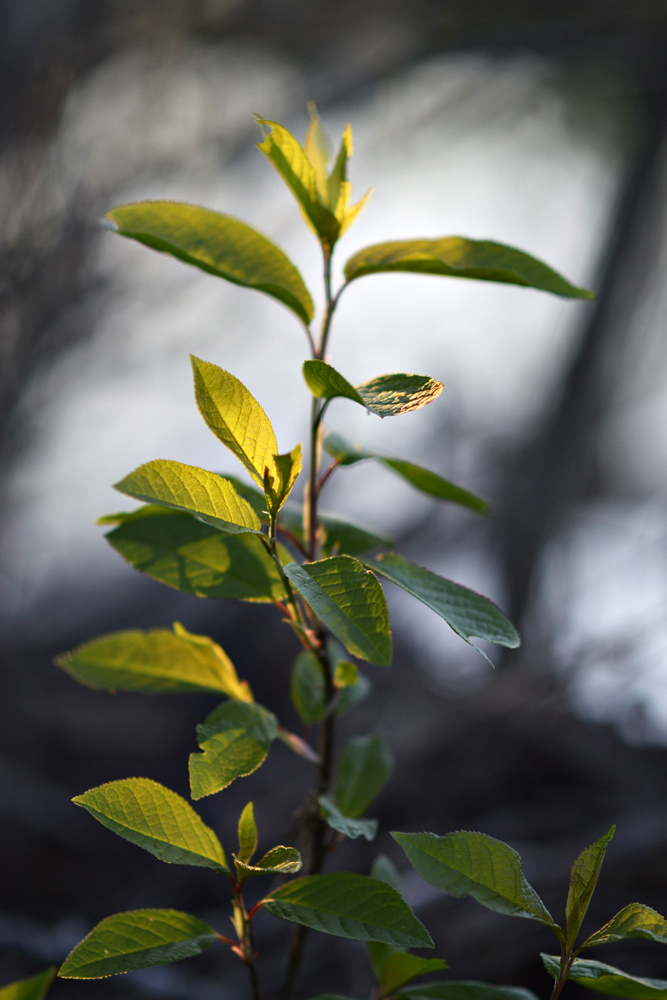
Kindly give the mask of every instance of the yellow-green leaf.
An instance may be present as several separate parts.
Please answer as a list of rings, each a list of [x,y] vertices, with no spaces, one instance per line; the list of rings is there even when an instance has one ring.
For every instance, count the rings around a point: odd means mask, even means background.
[[[340,660],[336,663],[333,680],[334,686],[338,689],[343,689],[347,687],[358,683],[359,676],[356,664],[350,661]]]
[[[228,281],[266,293],[286,305],[308,326],[315,310],[311,297],[298,270],[281,249],[259,232],[234,217],[194,205],[168,201],[150,201],[114,207],[107,213],[104,220],[107,227],[123,235]]]
[[[256,823],[254,817],[254,810],[253,803],[249,802],[244,808],[239,819],[238,828],[238,839],[239,843],[238,860],[245,864],[250,862],[257,848],[258,838],[258,833]]]
[[[146,778],[131,778],[104,784],[76,797],[71,801],[85,809],[102,824],[126,840],[145,849],[164,862],[204,867],[223,872],[229,871],[224,852],[216,835],[182,797],[159,783]]]
[[[264,472],[267,467],[273,472],[274,457],[279,450],[271,423],[259,403],[238,379],[218,366],[191,356],[194,377],[196,401],[201,414],[210,429],[241,462],[260,487],[264,487]]]
[[[197,740],[203,752],[190,754],[189,771],[192,798],[195,800],[222,790],[238,777],[245,776],[256,770],[265,760],[271,743],[278,735],[277,721],[274,715],[260,705],[229,701],[217,707],[197,729]]]
[[[637,903],[632,903],[625,907],[606,924],[591,936],[580,946],[580,950],[608,943],[614,943],[622,940],[635,939],[644,939],[667,944],[667,922],[664,917],[650,907]]]
[[[34,976],[17,981],[0,988],[0,1000],[44,1000],[48,992],[57,970],[55,966],[52,966]]]
[[[401,951],[397,951],[388,956],[382,967],[378,977],[382,990],[382,995],[387,996],[392,994],[403,985],[419,976],[437,971],[441,971],[447,968],[447,963],[441,959],[427,959]]]
[[[566,279],[543,262],[518,249],[491,241],[470,239],[458,236],[435,239],[421,239],[385,242],[364,248],[352,256],[345,265],[345,276],[348,282],[368,274],[399,271],[466,278],[519,285],[545,291],[566,298],[593,299],[594,292],[573,285]]]
[[[288,497],[301,470],[302,462],[301,446],[299,443],[291,452],[283,455],[273,455],[273,466],[264,470],[264,489],[267,506],[271,515],[275,518]]]
[[[572,948],[578,935],[599,877],[607,847],[615,832],[615,826],[612,826],[603,837],[591,846],[582,851],[573,864],[570,876],[570,882],[566,905],[566,924],[568,948]]]
[[[347,398],[363,406],[370,411],[381,417],[403,414],[423,407],[438,397],[443,389],[442,383],[427,376],[399,373],[380,376],[354,387],[328,363],[317,359],[304,361],[303,370],[304,379],[314,396],[328,400],[340,397]]]
[[[224,533],[189,514],[154,505],[148,505],[131,514],[112,515],[119,526],[105,536],[110,545],[137,570],[171,587],[199,597],[242,600],[262,603],[286,599],[285,588],[274,562],[259,537],[250,533],[236,534]],[[289,561],[289,553],[279,545],[281,561]]]
[[[253,697],[247,682],[239,680],[233,665],[222,648],[207,637],[190,634],[180,623],[174,623],[174,629],[130,630],[107,634],[84,644],[56,658],[56,664],[82,683],[92,687],[108,690],[126,690],[156,693],[212,692],[224,694],[233,699],[252,702]]]
[[[287,875],[297,873],[302,867],[301,854],[294,848],[280,845],[273,848],[254,864],[244,863],[234,855],[235,866],[240,879],[243,880],[248,877],[267,874]]]
[[[143,501],[194,514],[217,529],[232,533],[253,532],[260,533],[262,524],[250,506],[236,491],[231,483],[219,476],[206,470],[171,460],[158,459],[140,466],[113,487],[120,492]]]
[[[351,654],[379,665],[390,666],[392,653],[391,631],[387,606],[381,586],[373,573],[366,570],[359,561],[349,556],[337,556],[299,566],[294,562],[285,567],[285,573],[314,612]]]

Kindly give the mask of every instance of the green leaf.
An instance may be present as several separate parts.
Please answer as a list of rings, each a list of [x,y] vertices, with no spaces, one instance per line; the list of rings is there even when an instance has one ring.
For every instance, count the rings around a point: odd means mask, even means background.
[[[259,403],[238,379],[218,366],[191,355],[197,406],[208,427],[245,467],[251,476],[260,487],[264,488],[264,476],[266,467],[273,473],[275,468],[274,457],[279,450],[271,423]]]
[[[334,556],[344,554],[354,556],[361,555],[374,549],[390,547],[393,543],[391,540],[348,522],[329,515],[322,515],[319,522],[324,530],[322,549],[324,556]]]
[[[236,284],[266,293],[286,305],[307,325],[314,315],[313,302],[299,272],[282,250],[250,226],[230,216],[194,205],[167,201],[155,201],[116,206],[105,215],[105,223],[116,232]]]
[[[269,851],[254,865],[242,862],[234,855],[234,859],[238,874],[241,879],[252,876],[268,874],[288,875],[298,872],[302,866],[301,854],[294,848],[280,845],[273,848]]]
[[[299,444],[290,453],[273,456],[273,465],[271,469],[266,468],[264,474],[264,490],[268,508],[273,517],[276,517],[289,495],[301,470],[302,464],[301,445]]]
[[[318,197],[316,172],[299,142],[281,125],[272,121],[258,118],[258,124],[267,128],[267,134],[258,147],[274,166],[298,201],[304,217],[309,226],[328,248],[332,248],[341,233],[341,224],[334,214]]]
[[[556,925],[537,894],[524,878],[520,855],[506,844],[482,833],[457,831],[443,837],[430,833],[392,833],[392,837],[397,841],[420,876],[431,885],[457,898],[462,898],[469,895],[488,908],[502,914],[534,919],[552,928]]]
[[[510,648],[515,648],[520,645],[520,638],[513,626],[494,603],[469,588],[453,582],[417,565],[394,553],[383,553],[366,561],[368,566],[380,575],[396,584],[426,605],[446,621],[455,632],[468,643],[473,636]]]
[[[321,795],[318,801],[320,806],[320,813],[331,829],[336,831],[351,839],[363,837],[368,841],[374,840],[377,834],[378,826],[378,821],[374,819],[359,820],[344,815],[329,797]]]
[[[143,501],[194,514],[217,529],[235,534],[250,531],[260,533],[261,523],[248,503],[237,494],[231,483],[219,476],[206,470],[174,461],[158,459],[140,466],[113,487],[120,492]]]
[[[369,679],[363,674],[359,674],[357,683],[344,688],[340,693],[338,702],[335,711],[339,715],[355,707],[366,699],[372,690],[372,685]]]
[[[337,556],[299,566],[293,562],[285,567],[286,575],[314,612],[351,654],[375,664],[386,666],[391,664],[391,632],[387,607],[382,589],[376,577],[359,562],[350,556]]]
[[[127,690],[154,693],[211,692],[221,693],[238,700],[252,702],[253,697],[247,683],[239,680],[233,665],[222,648],[207,637],[191,634],[176,621],[173,631],[162,629],[124,631],[108,634],[86,643],[56,658],[55,663],[76,679],[91,687],[109,690]]]
[[[397,951],[387,957],[381,968],[378,978],[382,989],[382,995],[387,996],[393,993],[409,981],[419,976],[438,971],[442,971],[448,967],[446,962],[441,959],[426,959],[401,951]]]
[[[336,805],[348,817],[357,817],[364,813],[368,807],[381,791],[391,775],[394,765],[393,756],[384,742],[380,733],[376,732],[370,735],[353,738],[343,748],[338,761],[335,788]]]
[[[354,387],[330,365],[318,359],[304,361],[303,367],[304,380],[315,397],[329,400],[340,397],[347,398],[355,402],[381,417],[397,415],[421,408],[439,396],[443,388],[442,383],[426,376],[401,373],[380,376]]]
[[[539,1000],[533,992],[525,988],[508,986],[499,986],[476,981],[447,981],[443,982],[412,985],[407,989],[401,991],[396,995],[404,1000]]]
[[[637,977],[611,966],[593,960],[575,959],[571,968],[568,978],[579,985],[603,994],[635,1000],[667,1000],[667,980]],[[541,957],[548,973],[556,979],[560,971],[560,958],[542,953]]]
[[[285,599],[284,586],[275,565],[258,536],[248,533],[234,535],[222,532],[190,515],[150,505],[140,508],[134,515],[124,515],[120,525],[105,536],[110,545],[137,570],[175,589],[201,597],[242,600],[261,603]],[[281,557],[289,558],[289,554],[282,550]]]
[[[58,972],[58,977],[73,979],[96,979],[178,961],[199,954],[207,949],[218,937],[218,933],[202,921],[187,913],[166,909],[143,909],[116,914],[101,921],[68,956]]]
[[[406,461],[366,451],[359,446],[348,442],[337,433],[328,433],[324,439],[324,449],[343,466],[353,465],[361,461],[370,460],[378,461],[397,474],[415,488],[424,493],[442,501],[451,502],[482,514],[487,514],[489,510],[488,502],[465,489],[422,467]]]
[[[104,784],[76,797],[72,801],[86,810],[105,826],[126,840],[141,847],[165,862],[210,868],[217,871],[228,872],[228,867],[223,849],[216,835],[181,796],[160,784],[147,778],[131,778]]]
[[[197,740],[203,752],[190,754],[189,771],[192,798],[195,800],[222,790],[238,777],[245,776],[256,770],[265,761],[271,742],[278,734],[276,717],[260,705],[237,702],[227,702],[217,707],[197,729]]]
[[[353,873],[336,873],[325,875],[317,875],[291,881],[273,891],[266,899],[265,907],[275,916],[336,936],[365,941],[379,941],[399,947],[434,947],[431,937],[404,900],[394,889],[380,881]]]
[[[399,894],[403,895],[402,882],[399,871],[387,855],[383,854],[379,854],[374,860],[371,869],[371,877],[385,882],[393,887]]]
[[[356,663],[344,660],[339,660],[336,664],[333,679],[334,688],[341,690],[347,687],[356,685],[358,682],[358,671]]]
[[[667,944],[667,922],[664,917],[649,907],[638,903],[632,903],[625,907],[606,924],[591,936],[580,946],[580,950],[608,943],[635,938],[650,940],[660,943]]]
[[[51,966],[37,975],[14,982],[0,988],[0,1000],[44,1000],[48,992],[57,970],[55,966]]]
[[[567,942],[568,948],[572,948],[578,935],[598,880],[608,844],[614,835],[616,826],[612,826],[606,834],[591,846],[582,851],[574,863],[570,875],[570,882],[566,906],[566,914]]]
[[[314,654],[304,650],[297,657],[292,667],[290,689],[292,703],[304,724],[309,725],[322,719],[326,710],[326,702],[325,683],[321,667],[318,660]]]
[[[251,860],[257,848],[258,838],[258,833],[256,823],[254,817],[254,810],[253,803],[249,802],[244,808],[241,814],[238,825],[238,839],[239,843],[238,860],[244,864],[248,864]]]
[[[435,239],[420,239],[380,243],[360,250],[346,262],[344,273],[348,283],[367,274],[399,271],[474,279],[519,285],[545,291],[566,298],[591,299],[595,297],[593,292],[573,285],[557,272],[541,261],[518,249],[487,240],[472,240],[458,236]]]

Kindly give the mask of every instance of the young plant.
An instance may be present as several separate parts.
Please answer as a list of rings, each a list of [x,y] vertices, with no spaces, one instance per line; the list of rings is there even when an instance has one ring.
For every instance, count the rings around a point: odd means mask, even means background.
[[[280,124],[260,119],[265,136],[259,147],[295,196],[305,221],[317,238],[323,262],[324,308],[317,336],[313,331],[314,304],[299,272],[282,250],[243,221],[194,205],[159,200],[112,208],[104,220],[109,229],[228,281],[266,293],[289,309],[304,329],[310,356],[303,364],[303,379],[312,396],[305,483],[299,503],[292,500],[302,466],[301,444],[281,452],[270,421],[257,400],[234,375],[207,361],[192,357],[196,403],[207,426],[245,470],[244,480],[163,458],[148,462],[124,477],[115,488],[144,506],[100,518],[112,547],[136,569],[172,587],[201,597],[273,604],[302,646],[288,682],[294,707],[306,727],[301,735],[289,731],[269,708],[260,705],[220,645],[175,623],[173,629],[133,630],[104,635],[60,657],[56,662],[77,680],[97,689],[171,693],[209,692],[223,699],[196,730],[199,748],[188,760],[192,799],[217,794],[264,763],[273,740],[280,739],[314,769],[313,790],[303,804],[299,847],[277,845],[255,861],[258,835],[250,802],[239,819],[238,849],[232,854],[183,798],[147,777],[115,781],[79,795],[73,801],[112,831],[166,862],[204,867],[229,879],[232,938],[189,914],[171,910],[140,910],[108,916],[75,948],[58,971],[61,978],[92,979],[184,959],[221,941],[248,967],[255,999],[260,995],[251,927],[259,912],[295,923],[283,996],[288,997],[297,977],[306,929],[369,942],[383,995],[391,995],[414,974],[444,967],[442,961],[414,957],[406,949],[434,944],[400,893],[386,861],[377,863],[370,876],[346,872],[322,873],[328,850],[344,837],[374,839],[378,822],[364,815],[391,775],[392,757],[379,732],[353,738],[336,757],[335,721],[369,694],[370,685],[356,661],[390,666],[393,640],[381,580],[399,586],[441,616],[466,643],[477,638],[514,649],[520,641],[516,630],[492,601],[391,551],[391,542],[375,532],[319,512],[321,493],[332,475],[360,461],[378,461],[423,493],[483,515],[488,504],[473,493],[414,463],[347,442],[334,432],[324,433],[324,418],[335,398],[349,401],[382,418],[401,416],[437,400],[442,384],[426,375],[392,372],[355,385],[326,361],[333,317],[347,286],[373,272],[409,272],[516,284],[574,299],[592,296],[528,254],[498,243],[454,237],[392,241],[359,249],[345,264],[343,285],[332,289],[331,263],[334,247],[369,198],[351,205],[347,166],[353,147],[348,125],[334,161],[314,105],[304,147]],[[254,907],[246,906],[244,888],[247,879],[268,875],[271,887]],[[306,874],[286,881],[303,867]]]

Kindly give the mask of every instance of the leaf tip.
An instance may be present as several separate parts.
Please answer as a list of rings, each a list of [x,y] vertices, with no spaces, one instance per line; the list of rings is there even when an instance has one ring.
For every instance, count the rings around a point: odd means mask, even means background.
[[[101,226],[106,229],[112,232],[118,233],[120,231],[118,225],[115,220],[111,218],[108,213],[99,220]]]

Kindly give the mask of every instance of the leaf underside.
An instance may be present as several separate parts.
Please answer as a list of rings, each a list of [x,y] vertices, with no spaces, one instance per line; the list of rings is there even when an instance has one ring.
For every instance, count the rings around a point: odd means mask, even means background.
[[[568,978],[579,985],[603,994],[635,1000],[667,1000],[667,980],[653,979],[634,976],[614,967],[593,960],[575,959]],[[548,973],[556,979],[560,970],[560,959],[556,956],[552,956],[542,953],[541,958]]]
[[[313,302],[298,270],[277,246],[247,224],[230,216],[191,204],[166,201],[150,201],[115,207],[104,216],[110,227],[120,234],[221,278],[268,294],[288,307],[307,325],[314,315]]]
[[[575,286],[543,262],[516,248],[486,240],[473,240],[458,236],[437,239],[420,239],[380,243],[360,250],[347,261],[344,271],[348,283],[367,274],[398,271],[473,279],[519,285],[549,292],[563,298],[590,299],[595,297],[591,291]]]
[[[100,922],[68,956],[58,972],[59,977],[74,979],[95,979],[170,963],[199,954],[208,948],[217,938],[217,933],[202,921],[186,913],[173,910],[145,909],[116,914]]]
[[[582,949],[629,939],[644,939],[667,944],[667,922],[664,917],[650,907],[637,903],[632,903],[625,907],[606,924],[581,944]]]
[[[362,836],[368,841],[374,840],[377,834],[378,826],[378,821],[374,819],[357,819],[344,815],[329,797],[320,795],[319,802],[321,815],[326,821],[330,828],[342,834],[350,839],[355,839]]]
[[[304,361],[303,373],[306,383],[315,397],[330,400],[337,398],[347,398],[363,406],[371,412],[381,417],[400,415],[420,408],[435,400],[441,394],[443,387],[442,383],[427,376],[404,373],[382,375],[357,386],[353,386],[335,369],[327,363],[318,359]]]

